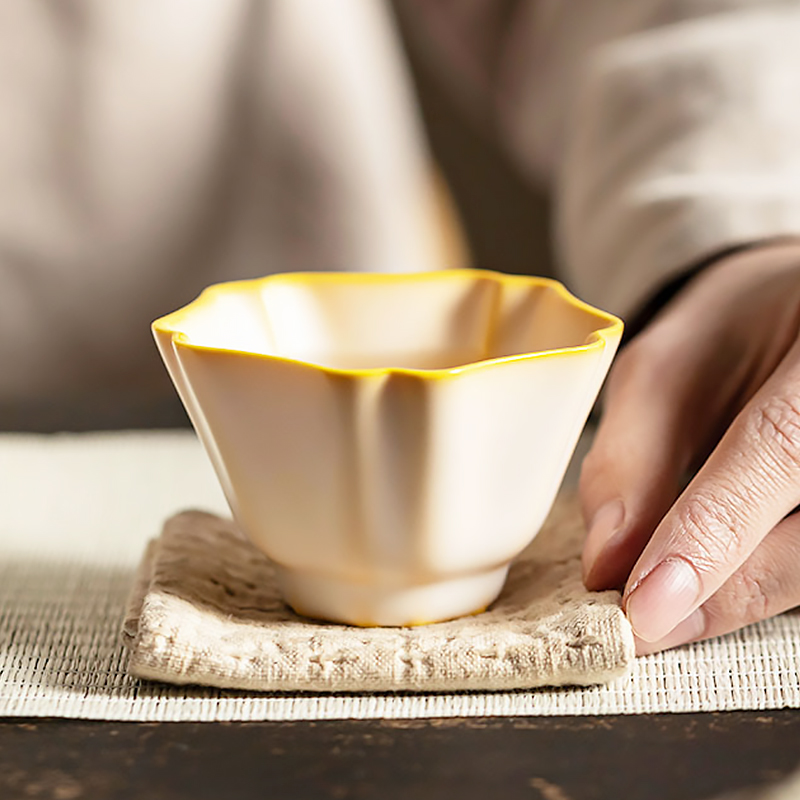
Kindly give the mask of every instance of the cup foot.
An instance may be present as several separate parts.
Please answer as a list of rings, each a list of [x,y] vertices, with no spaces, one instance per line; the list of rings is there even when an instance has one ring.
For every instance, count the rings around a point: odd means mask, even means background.
[[[287,569],[278,569],[278,578],[284,599],[298,614],[314,618],[364,627],[387,626],[414,626],[434,623],[478,613],[486,609],[501,593],[508,571],[508,564],[496,569],[453,579],[420,585],[380,586],[351,583]]]

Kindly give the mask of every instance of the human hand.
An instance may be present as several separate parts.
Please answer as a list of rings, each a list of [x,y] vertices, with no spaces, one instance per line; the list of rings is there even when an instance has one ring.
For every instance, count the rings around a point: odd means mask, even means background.
[[[800,604],[800,514],[791,512],[800,504],[800,243],[773,244],[722,259],[701,274],[621,353],[609,376],[604,416],[581,473],[580,494],[589,532],[584,549],[584,580],[589,589],[602,589],[625,585],[623,600],[641,654],[732,631]],[[682,492],[684,476],[698,466],[698,472]]]

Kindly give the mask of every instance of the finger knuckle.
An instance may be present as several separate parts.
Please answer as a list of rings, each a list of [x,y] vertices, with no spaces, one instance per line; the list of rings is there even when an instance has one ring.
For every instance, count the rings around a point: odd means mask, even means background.
[[[760,446],[764,448],[783,464],[787,464],[794,470],[800,470],[800,400],[784,397],[773,397],[755,411],[753,423],[754,432]]]
[[[682,505],[678,512],[679,526],[682,548],[691,553],[691,560],[698,569],[708,570],[728,561],[737,549],[739,540],[739,521],[731,505],[706,495],[696,494]]]
[[[773,605],[768,581],[764,576],[754,574],[746,570],[742,570],[731,577],[723,589],[719,591],[716,605],[719,614],[723,615],[738,627],[768,618],[773,615]]]

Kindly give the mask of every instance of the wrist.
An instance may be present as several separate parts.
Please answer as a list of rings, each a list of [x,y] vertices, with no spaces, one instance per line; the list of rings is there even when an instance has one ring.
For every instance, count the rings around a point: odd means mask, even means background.
[[[626,344],[650,324],[666,307],[672,305],[701,275],[734,265],[738,269],[749,269],[750,265],[757,264],[764,269],[765,264],[778,268],[782,266],[800,265],[800,236],[796,237],[785,236],[734,245],[716,252],[697,263],[689,265],[674,278],[657,290],[626,323],[626,327],[622,345]]]

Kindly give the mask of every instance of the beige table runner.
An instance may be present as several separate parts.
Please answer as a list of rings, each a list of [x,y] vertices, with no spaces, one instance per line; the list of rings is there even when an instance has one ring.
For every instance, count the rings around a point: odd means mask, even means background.
[[[127,657],[119,633],[135,571],[147,540],[159,530],[164,519],[181,508],[198,507],[225,514],[224,501],[198,444],[190,433],[62,435],[55,436],[0,435],[0,716],[47,716],[123,720],[252,720],[598,714],[800,707],[800,614],[789,614],[723,638],[636,660],[630,674],[603,686],[491,692],[357,694],[250,693],[151,683],[129,677]]]

